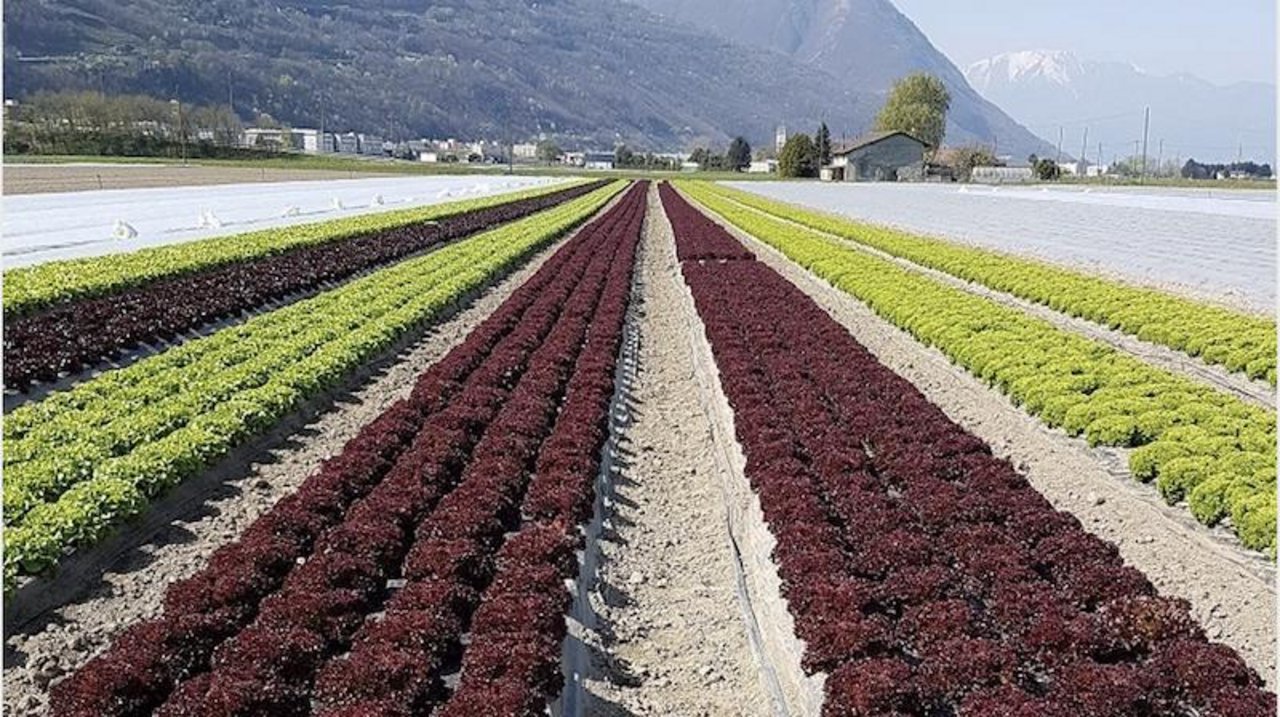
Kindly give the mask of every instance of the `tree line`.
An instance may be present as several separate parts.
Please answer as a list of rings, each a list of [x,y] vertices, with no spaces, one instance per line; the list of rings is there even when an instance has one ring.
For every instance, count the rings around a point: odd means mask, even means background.
[[[184,143],[190,157],[234,156],[246,154],[238,146],[243,128],[241,120],[229,107],[180,104],[144,95],[108,95],[90,91],[37,93],[18,104],[6,106],[4,116],[4,153],[9,154],[55,154],[121,156],[176,156]]]
[[[1222,163],[1201,163],[1189,158],[1180,171],[1181,177],[1189,179],[1214,179],[1221,175],[1229,176],[1235,173],[1241,173],[1250,178],[1266,179],[1273,177],[1273,170],[1269,163],[1258,164],[1252,161],[1237,162],[1228,164]]]

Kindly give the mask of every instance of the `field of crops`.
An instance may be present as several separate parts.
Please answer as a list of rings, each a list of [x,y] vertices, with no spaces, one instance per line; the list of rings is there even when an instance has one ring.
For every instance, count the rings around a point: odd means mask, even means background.
[[[6,714],[102,717],[687,715],[1227,717],[1274,715],[1275,408],[967,287],[978,287],[1151,344],[1274,396],[1275,321],[1047,263],[864,225],[707,182],[573,181],[487,197],[14,269],[5,274],[4,566]]]

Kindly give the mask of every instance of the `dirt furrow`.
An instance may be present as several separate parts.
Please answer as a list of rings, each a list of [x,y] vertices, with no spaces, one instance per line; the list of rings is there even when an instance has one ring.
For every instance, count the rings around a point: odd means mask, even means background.
[[[594,655],[585,681],[586,715],[768,715],[772,709],[744,621],[727,522],[722,470],[716,459],[717,446],[707,417],[697,398],[699,387],[681,300],[682,286],[670,230],[655,190],[651,191],[639,266],[642,303],[635,308],[640,330],[637,369],[630,392],[630,418],[621,433],[600,549],[602,565],[590,597],[597,628],[585,636]]]

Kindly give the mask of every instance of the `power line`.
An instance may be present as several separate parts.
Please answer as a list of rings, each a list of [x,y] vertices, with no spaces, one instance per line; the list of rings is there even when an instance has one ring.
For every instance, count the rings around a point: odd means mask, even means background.
[[[1030,124],[1024,125],[1030,128],[1051,128],[1054,126],[1074,126],[1084,124],[1103,122],[1112,120],[1123,119],[1131,119],[1143,113],[1134,111],[1119,114],[1082,118],[1067,120],[1058,120],[1052,123]]]

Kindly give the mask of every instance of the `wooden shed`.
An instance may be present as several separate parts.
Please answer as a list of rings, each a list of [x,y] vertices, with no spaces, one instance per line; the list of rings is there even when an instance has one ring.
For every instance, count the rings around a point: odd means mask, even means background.
[[[832,151],[832,168],[840,168],[844,181],[896,181],[900,179],[920,179],[924,174],[924,155],[928,148],[926,143],[904,131],[872,132],[850,142],[838,145]]]

